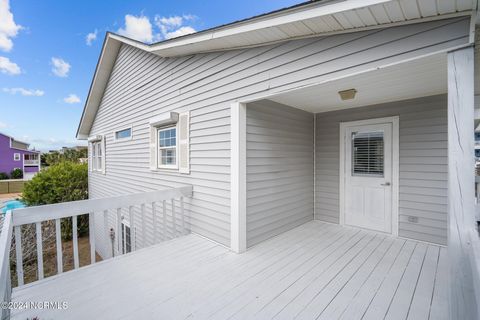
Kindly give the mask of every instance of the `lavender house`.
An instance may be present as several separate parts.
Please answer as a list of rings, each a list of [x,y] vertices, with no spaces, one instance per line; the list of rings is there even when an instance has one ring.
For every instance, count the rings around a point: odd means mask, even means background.
[[[19,141],[7,135],[0,133],[0,172],[4,172],[8,174],[15,168],[20,168],[24,173],[24,179],[29,179],[35,175],[40,169],[40,151],[29,150],[29,144],[24,142]]]

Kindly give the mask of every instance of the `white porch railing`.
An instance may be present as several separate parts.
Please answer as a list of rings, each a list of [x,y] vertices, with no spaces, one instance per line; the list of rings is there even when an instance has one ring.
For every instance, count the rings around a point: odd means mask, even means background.
[[[40,162],[39,160],[24,160],[24,165],[31,166],[38,166]]]
[[[72,236],[74,268],[79,268],[79,258],[77,224],[78,216],[88,214],[89,230],[90,258],[91,264],[95,263],[96,257],[95,232],[95,222],[94,215],[103,215],[107,222],[110,209],[114,211],[117,219],[116,230],[117,239],[122,235],[120,222],[122,209],[128,210],[130,226],[138,225],[134,220],[134,207],[138,207],[140,211],[140,225],[139,230],[142,246],[146,247],[146,215],[148,211],[152,215],[154,244],[166,240],[183,235],[189,232],[189,225],[187,225],[183,198],[192,196],[192,186],[106,198],[84,200],[71,202],[25,208],[8,211],[4,217],[3,225],[0,236],[0,302],[10,302],[11,291],[10,258],[13,236],[15,241],[14,245],[16,264],[16,270],[18,285],[24,285],[24,277],[21,227],[24,225],[35,224],[35,231],[38,281],[44,277],[42,222],[49,221],[54,221],[55,231],[55,239],[57,266],[57,274],[63,273],[63,259],[61,229],[61,218],[72,218]],[[9,315],[8,309],[2,309],[2,319],[8,319]],[[173,231],[167,235],[167,223],[171,223]],[[105,236],[109,237],[110,230],[105,230]],[[137,245],[133,245],[131,250],[139,249]],[[157,203],[161,209],[157,211]],[[167,210],[169,214],[167,222]],[[119,254],[123,253],[119,249]]]

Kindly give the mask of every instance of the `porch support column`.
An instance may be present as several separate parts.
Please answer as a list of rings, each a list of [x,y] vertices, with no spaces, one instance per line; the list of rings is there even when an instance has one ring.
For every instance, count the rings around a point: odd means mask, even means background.
[[[478,307],[480,284],[478,274],[478,267],[472,247],[472,241],[478,241],[478,235],[475,235],[474,206],[474,90],[473,86],[474,78],[473,46],[448,53],[448,197],[448,245],[450,292],[450,313],[451,319],[478,319],[479,314]]]
[[[231,104],[231,248],[234,252],[241,253],[246,251],[246,105],[242,103],[236,102]]]

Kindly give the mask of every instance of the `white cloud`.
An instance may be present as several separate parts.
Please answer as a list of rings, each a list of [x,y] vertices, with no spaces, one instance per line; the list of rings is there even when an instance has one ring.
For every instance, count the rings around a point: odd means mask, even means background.
[[[98,31],[96,28],[95,31],[87,34],[86,39],[86,44],[89,46],[91,46],[93,42],[94,41],[95,41],[97,37]]]
[[[80,103],[81,101],[79,97],[77,95],[73,94],[69,94],[68,96],[63,99],[64,102],[69,104],[73,104]]]
[[[159,27],[164,26],[178,27],[182,25],[183,23],[183,17],[179,16],[163,17],[161,17],[157,15],[154,20],[156,25]]]
[[[0,56],[0,72],[5,74],[12,75],[17,75],[21,73],[21,70],[19,66],[15,63],[9,60],[9,58]]]
[[[196,19],[196,16],[189,14],[188,15],[176,16],[164,17],[157,15],[154,20],[156,26],[160,29],[161,35],[156,38],[163,39],[169,39],[184,35],[189,34],[196,32],[196,31],[192,26],[188,26],[184,25],[186,21],[192,21]]]
[[[144,16],[135,16],[128,14],[125,17],[125,28],[120,28],[117,32],[121,35],[140,41],[149,43],[153,41],[154,36],[153,35],[152,25],[148,17]]]
[[[10,94],[14,95],[18,93],[24,96],[42,96],[44,95],[44,91],[37,89],[27,89],[18,87],[16,88],[3,88],[3,91]]]
[[[23,27],[15,23],[13,14],[10,10],[9,0],[0,0],[0,49],[7,52],[11,50],[13,46],[13,43],[11,39],[17,36],[19,30]]]
[[[169,39],[185,35],[193,33],[197,32],[196,31],[195,29],[189,26],[183,26],[176,30],[171,32],[167,32],[164,36],[165,36],[165,39]]]
[[[51,61],[52,67],[52,71],[56,76],[61,77],[67,77],[71,66],[69,63],[60,58],[51,57]]]

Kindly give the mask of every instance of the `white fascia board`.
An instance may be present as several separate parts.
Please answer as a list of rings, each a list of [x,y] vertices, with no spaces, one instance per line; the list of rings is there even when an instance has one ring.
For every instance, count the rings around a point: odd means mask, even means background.
[[[330,4],[328,3],[318,3],[318,7],[307,6],[297,9],[299,12],[293,12],[285,11],[251,20],[247,20],[243,22],[239,22],[240,25],[225,26],[225,28],[219,28],[207,33],[192,34],[191,36],[183,37],[176,40],[151,45],[149,48],[150,51],[160,51],[164,49],[186,45],[190,45],[199,42],[226,37],[251,31],[262,29],[313,18],[361,8],[392,1],[393,0],[349,0]]]
[[[97,64],[97,68],[94,75],[87,98],[82,116],[79,125],[76,136],[78,140],[83,140],[87,139],[106,87],[118,53],[121,45],[124,40],[119,41],[110,34],[107,34],[102,51]]]

